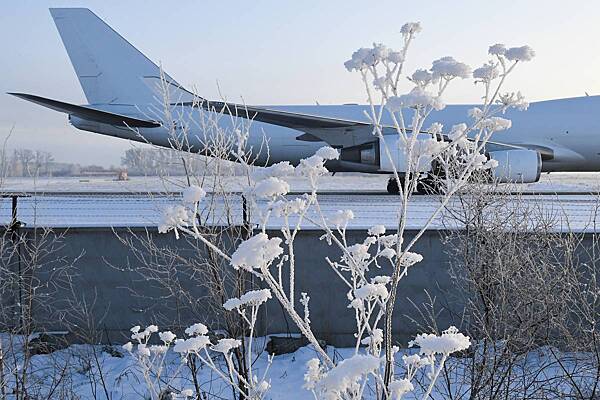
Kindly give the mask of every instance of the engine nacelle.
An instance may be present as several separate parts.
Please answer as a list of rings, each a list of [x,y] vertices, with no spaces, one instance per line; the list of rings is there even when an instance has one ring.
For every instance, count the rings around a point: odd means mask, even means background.
[[[489,152],[489,157],[497,161],[499,165],[492,170],[492,177],[503,183],[529,183],[536,182],[540,179],[542,162],[540,153],[534,150],[520,149],[506,150]]]
[[[405,147],[397,134],[383,136],[383,140],[379,139],[379,149],[380,171],[385,172],[390,172],[394,171],[394,167],[400,173],[407,171],[407,156]],[[419,158],[419,164],[416,169],[420,172],[427,172],[431,171],[431,157],[422,157]],[[423,140],[430,139],[432,135],[420,133],[417,137],[417,140]],[[391,160],[387,154],[388,150],[391,157]]]

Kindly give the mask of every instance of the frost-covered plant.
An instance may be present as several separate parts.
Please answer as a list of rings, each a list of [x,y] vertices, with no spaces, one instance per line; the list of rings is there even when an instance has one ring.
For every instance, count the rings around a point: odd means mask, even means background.
[[[372,226],[363,242],[350,243],[345,232],[354,217],[353,210],[341,210],[327,217],[321,210],[318,197],[319,178],[328,173],[325,162],[339,158],[338,150],[326,146],[294,167],[288,162],[278,163],[250,175],[245,195],[257,216],[258,228],[229,254],[205,236],[196,218],[203,193],[199,188],[188,189],[197,195],[185,195],[193,201],[166,210],[160,230],[186,234],[200,241],[230,264],[234,270],[247,272],[257,278],[270,292],[257,291],[226,301],[224,307],[241,315],[250,328],[250,344],[253,338],[257,307],[273,295],[319,356],[308,363],[304,386],[313,392],[316,398],[341,399],[362,399],[367,386],[371,385],[378,398],[399,398],[414,390],[413,379],[418,370],[427,366],[429,382],[423,398],[429,396],[447,359],[451,354],[468,348],[471,340],[452,327],[439,335],[421,334],[410,344],[420,347],[421,356],[415,355],[404,359],[405,375],[401,378],[394,372],[394,356],[399,349],[392,345],[392,319],[399,281],[424,257],[410,250],[452,197],[476,171],[494,168],[496,163],[485,156],[484,147],[493,133],[510,128],[510,121],[499,116],[511,107],[524,109],[528,106],[520,93],[501,94],[500,90],[507,76],[519,62],[530,60],[534,54],[528,46],[508,49],[500,45],[490,46],[489,53],[493,60],[475,70],[451,57],[443,57],[433,62],[430,68],[419,70],[407,77],[413,87],[405,92],[402,88],[403,67],[409,46],[421,28],[417,22],[402,26],[404,45],[398,52],[379,44],[357,50],[345,64],[348,70],[360,72],[370,102],[365,113],[373,127],[373,135],[380,141],[400,190],[401,200],[396,229],[390,233],[382,225]],[[354,356],[336,363],[317,339],[311,327],[309,293],[296,293],[295,284],[296,261],[294,241],[304,222],[324,230],[321,239],[340,250],[339,259],[326,258],[327,263],[345,285],[349,311],[354,313],[356,323]],[[425,122],[432,113],[445,107],[443,96],[452,80],[472,78],[484,86],[483,104],[469,111],[470,122],[456,125],[445,131],[443,125],[434,122],[425,130]],[[407,244],[403,239],[412,193],[427,165],[433,164],[442,172],[441,200],[438,207],[420,230]],[[258,393],[262,396],[269,386],[251,373],[245,382],[234,374],[223,378],[233,385],[244,382],[250,389],[248,396]],[[288,196],[290,188],[285,176],[292,174],[307,178],[311,188],[310,193],[295,197]],[[266,233],[271,216],[282,219],[281,237],[271,237]],[[212,348],[223,352],[229,368],[228,351],[239,343],[233,337]],[[239,145],[233,155],[240,163],[245,163],[244,134],[237,134]],[[397,150],[405,153],[406,165],[398,165],[391,154]]]
[[[249,370],[247,375],[241,373],[234,363],[232,351],[242,345],[241,340],[232,338],[223,338],[211,341],[208,328],[203,323],[196,323],[185,330],[186,338],[180,340],[170,331],[158,332],[158,327],[154,325],[149,326],[142,331],[139,325],[131,328],[131,339],[137,343],[127,342],[122,348],[130,353],[136,361],[135,367],[141,371],[151,398],[156,399],[163,399],[167,394],[174,398],[180,398],[199,397],[199,393],[194,394],[191,389],[173,390],[172,377],[177,376],[177,371],[171,373],[166,376],[167,361],[166,356],[169,349],[181,356],[182,365],[186,364],[191,356],[200,361],[202,367],[207,367],[226,383],[235,389],[240,398],[252,400],[262,400],[270,387],[270,383],[266,377],[268,372],[268,367],[260,374],[253,369],[252,355],[254,333],[259,307],[272,296],[268,289],[249,291],[239,298],[233,298],[226,301],[222,306],[229,311],[235,311],[240,314],[250,330],[246,354],[248,358],[247,363]],[[157,333],[162,344],[156,345],[149,344],[153,334]],[[269,364],[273,360],[269,357]]]
[[[153,334],[158,332],[158,327],[155,325],[151,325],[142,330],[140,326],[135,326],[131,328],[131,338],[133,342],[127,342],[123,347],[124,350],[131,354],[136,361],[136,365],[142,373],[151,399],[161,399],[167,394],[171,395],[171,386],[164,379],[166,364],[165,362],[169,348],[177,336],[170,331],[160,332],[158,334],[161,344],[149,344]],[[186,391],[180,393],[184,398],[192,395]]]
[[[434,166],[443,180],[436,183],[441,194],[440,205],[417,235],[407,244],[398,241],[395,250],[398,255],[390,285],[390,294],[385,311],[384,344],[386,355],[386,383],[390,383],[393,363],[392,344],[392,319],[398,283],[407,270],[402,265],[403,255],[408,252],[422,235],[429,224],[444,208],[450,199],[468,180],[477,171],[493,168],[498,164],[484,155],[484,148],[493,133],[510,128],[511,121],[499,116],[511,108],[525,110],[528,106],[520,92],[502,94],[501,89],[506,79],[519,62],[530,61],[536,53],[528,46],[508,48],[500,44],[493,45],[488,50],[491,60],[474,71],[467,65],[447,56],[434,61],[429,69],[420,69],[406,77],[414,86],[406,93],[401,86],[404,63],[409,46],[421,28],[419,23],[408,23],[401,29],[404,41],[401,51],[394,51],[380,44],[374,44],[372,48],[358,50],[345,65],[348,70],[360,72],[369,101],[369,108],[366,114],[373,126],[373,134],[378,137],[391,166],[401,197],[401,208],[399,213],[397,235],[403,238],[411,195],[428,166]],[[469,110],[470,122],[455,125],[445,131],[441,123],[433,122],[428,129],[425,124],[429,116],[436,111],[445,108],[443,97],[451,82],[457,79],[465,79],[475,77],[475,84],[483,84],[484,92],[482,105]],[[400,166],[395,163],[392,152],[402,151],[407,161]]]

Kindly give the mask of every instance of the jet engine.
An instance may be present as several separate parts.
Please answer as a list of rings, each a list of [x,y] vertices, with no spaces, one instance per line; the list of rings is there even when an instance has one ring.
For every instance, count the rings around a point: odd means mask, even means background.
[[[516,183],[530,183],[538,181],[541,174],[542,162],[540,153],[534,150],[519,149],[506,150],[489,152],[489,157],[497,161],[499,165],[492,170],[492,177],[503,183],[511,182]]]

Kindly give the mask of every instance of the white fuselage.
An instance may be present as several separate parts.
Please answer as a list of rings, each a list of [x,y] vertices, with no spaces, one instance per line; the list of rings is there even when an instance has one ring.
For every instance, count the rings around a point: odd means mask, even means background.
[[[503,117],[512,119],[512,129],[495,133],[491,140],[500,143],[521,146],[552,154],[552,158],[544,160],[542,168],[543,172],[568,171],[600,171],[600,120],[597,116],[600,111],[600,96],[588,96],[584,97],[554,100],[531,103],[527,111],[509,110]],[[327,143],[296,140],[306,132],[254,121],[251,125],[247,147],[256,153],[259,163],[266,164],[287,160],[295,164],[301,159],[311,155]],[[73,118],[71,122],[76,128],[137,141],[145,140],[156,145],[170,147],[169,134],[165,128],[141,128],[138,135],[130,129]],[[349,120],[366,121],[364,112],[368,107],[363,105],[325,105],[299,106],[265,106],[269,109]],[[439,122],[445,126],[444,132],[456,123],[469,122],[468,110],[474,105],[449,105],[444,110],[432,113],[428,123]],[[92,105],[92,107],[106,111],[143,118],[148,116],[141,112],[139,106],[116,105]],[[188,134],[188,139],[194,151],[202,151],[203,135],[197,127]],[[268,142],[268,157],[264,145],[265,141]],[[222,118],[223,124],[228,124],[229,118]],[[392,125],[384,116],[383,123]]]

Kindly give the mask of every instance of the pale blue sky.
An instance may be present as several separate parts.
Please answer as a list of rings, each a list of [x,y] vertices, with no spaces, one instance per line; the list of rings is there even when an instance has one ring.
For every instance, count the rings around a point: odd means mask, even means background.
[[[539,56],[515,73],[508,88],[522,90],[530,101],[600,93],[600,1],[570,1],[480,1],[468,0],[440,1],[356,1],[352,0],[318,1],[255,0],[251,1],[170,1],[128,0],[77,1],[9,0],[2,4],[0,17],[0,136],[4,136],[13,124],[15,128],[10,146],[46,149],[53,152],[57,159],[85,163],[118,164],[122,151],[130,146],[127,142],[78,131],[68,125],[66,116],[5,95],[5,91],[21,91],[77,103],[86,102],[48,11],[48,7],[88,7],[153,60],[162,63],[166,71],[183,85],[196,87],[199,93],[208,98],[217,98],[217,82],[230,100],[242,97],[250,104],[328,104],[365,101],[357,75],[346,72],[342,64],[356,48],[380,41],[394,48],[400,41],[399,28],[405,21],[420,21],[424,28],[411,49],[407,71],[429,66],[432,59],[450,55],[475,67],[487,60],[486,51],[490,44],[502,42],[510,46],[530,44]],[[469,81],[454,86],[447,98],[447,102],[476,102],[480,93]]]

